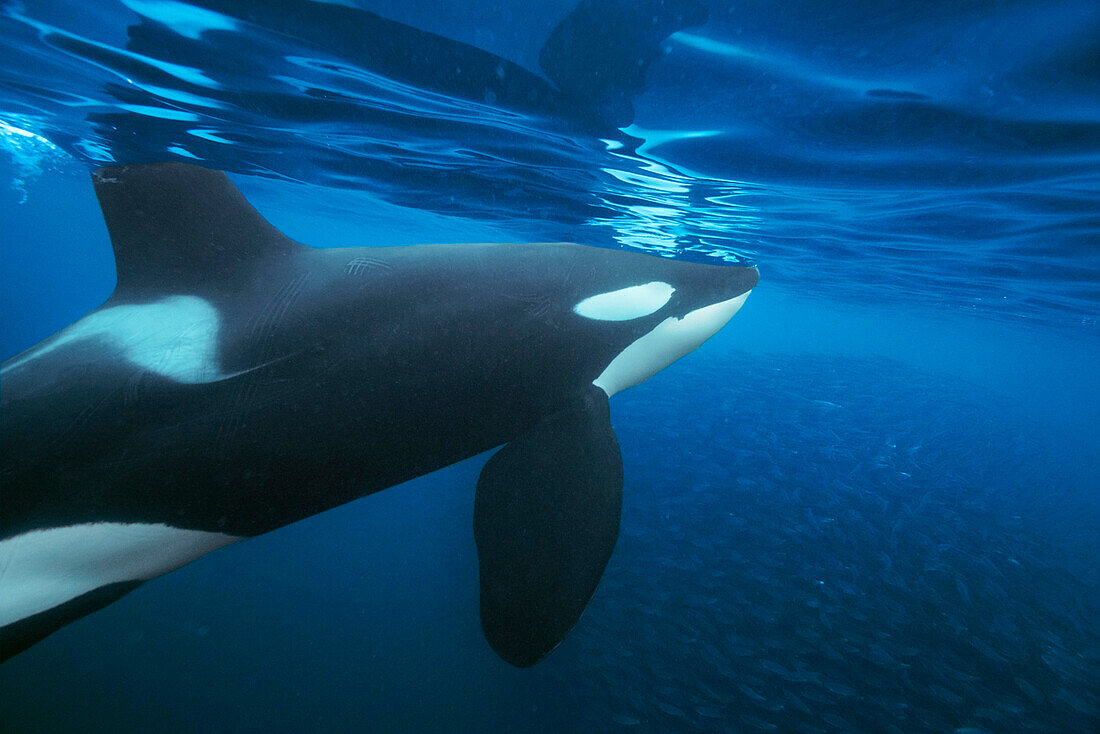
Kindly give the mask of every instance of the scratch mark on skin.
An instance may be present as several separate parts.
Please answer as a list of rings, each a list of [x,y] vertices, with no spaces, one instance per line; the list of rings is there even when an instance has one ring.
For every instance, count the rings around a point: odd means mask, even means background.
[[[556,311],[554,301],[548,294],[540,293],[513,293],[503,296],[522,305],[522,312],[559,331],[562,326],[550,317]]]
[[[346,263],[345,272],[346,275],[355,276],[361,275],[372,270],[392,270],[392,265],[384,261],[363,257],[358,257]]]

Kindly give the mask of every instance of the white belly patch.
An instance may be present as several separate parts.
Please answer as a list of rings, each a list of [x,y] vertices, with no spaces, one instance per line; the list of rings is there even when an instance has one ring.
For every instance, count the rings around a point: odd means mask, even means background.
[[[207,553],[242,539],[238,536],[176,528],[165,525],[104,522],[30,531],[0,542],[0,627],[52,608],[102,586],[118,582],[150,579],[180,567]]]
[[[631,344],[613,360],[593,383],[602,389],[610,396],[620,391],[639,384],[685,355],[694,350],[715,333],[740,309],[751,291],[732,299],[707,306],[688,313],[682,318],[671,317],[661,322],[654,329]]]

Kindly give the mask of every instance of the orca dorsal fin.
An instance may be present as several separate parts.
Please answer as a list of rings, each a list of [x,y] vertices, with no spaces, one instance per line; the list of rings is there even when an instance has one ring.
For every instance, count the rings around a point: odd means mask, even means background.
[[[261,258],[285,257],[301,245],[286,237],[253,208],[224,173],[185,163],[169,162],[101,168],[93,173],[93,184],[115,253],[118,284],[114,293],[128,298],[199,289],[238,274]]]

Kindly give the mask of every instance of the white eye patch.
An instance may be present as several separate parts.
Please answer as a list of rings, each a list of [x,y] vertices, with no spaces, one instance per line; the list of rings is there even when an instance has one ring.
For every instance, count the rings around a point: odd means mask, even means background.
[[[664,306],[675,292],[675,288],[664,282],[655,281],[646,284],[629,287],[589,297],[577,304],[573,310],[580,316],[596,320],[611,321],[622,321],[634,319],[652,314]]]

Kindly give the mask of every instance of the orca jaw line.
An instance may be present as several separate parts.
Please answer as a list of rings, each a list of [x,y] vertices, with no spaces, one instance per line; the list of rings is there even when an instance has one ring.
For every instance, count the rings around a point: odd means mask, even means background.
[[[658,324],[654,329],[631,344],[613,360],[593,382],[610,397],[616,393],[639,384],[687,354],[693,351],[723,327],[743,305],[751,290],[734,298],[691,311],[682,318],[671,317]]]

